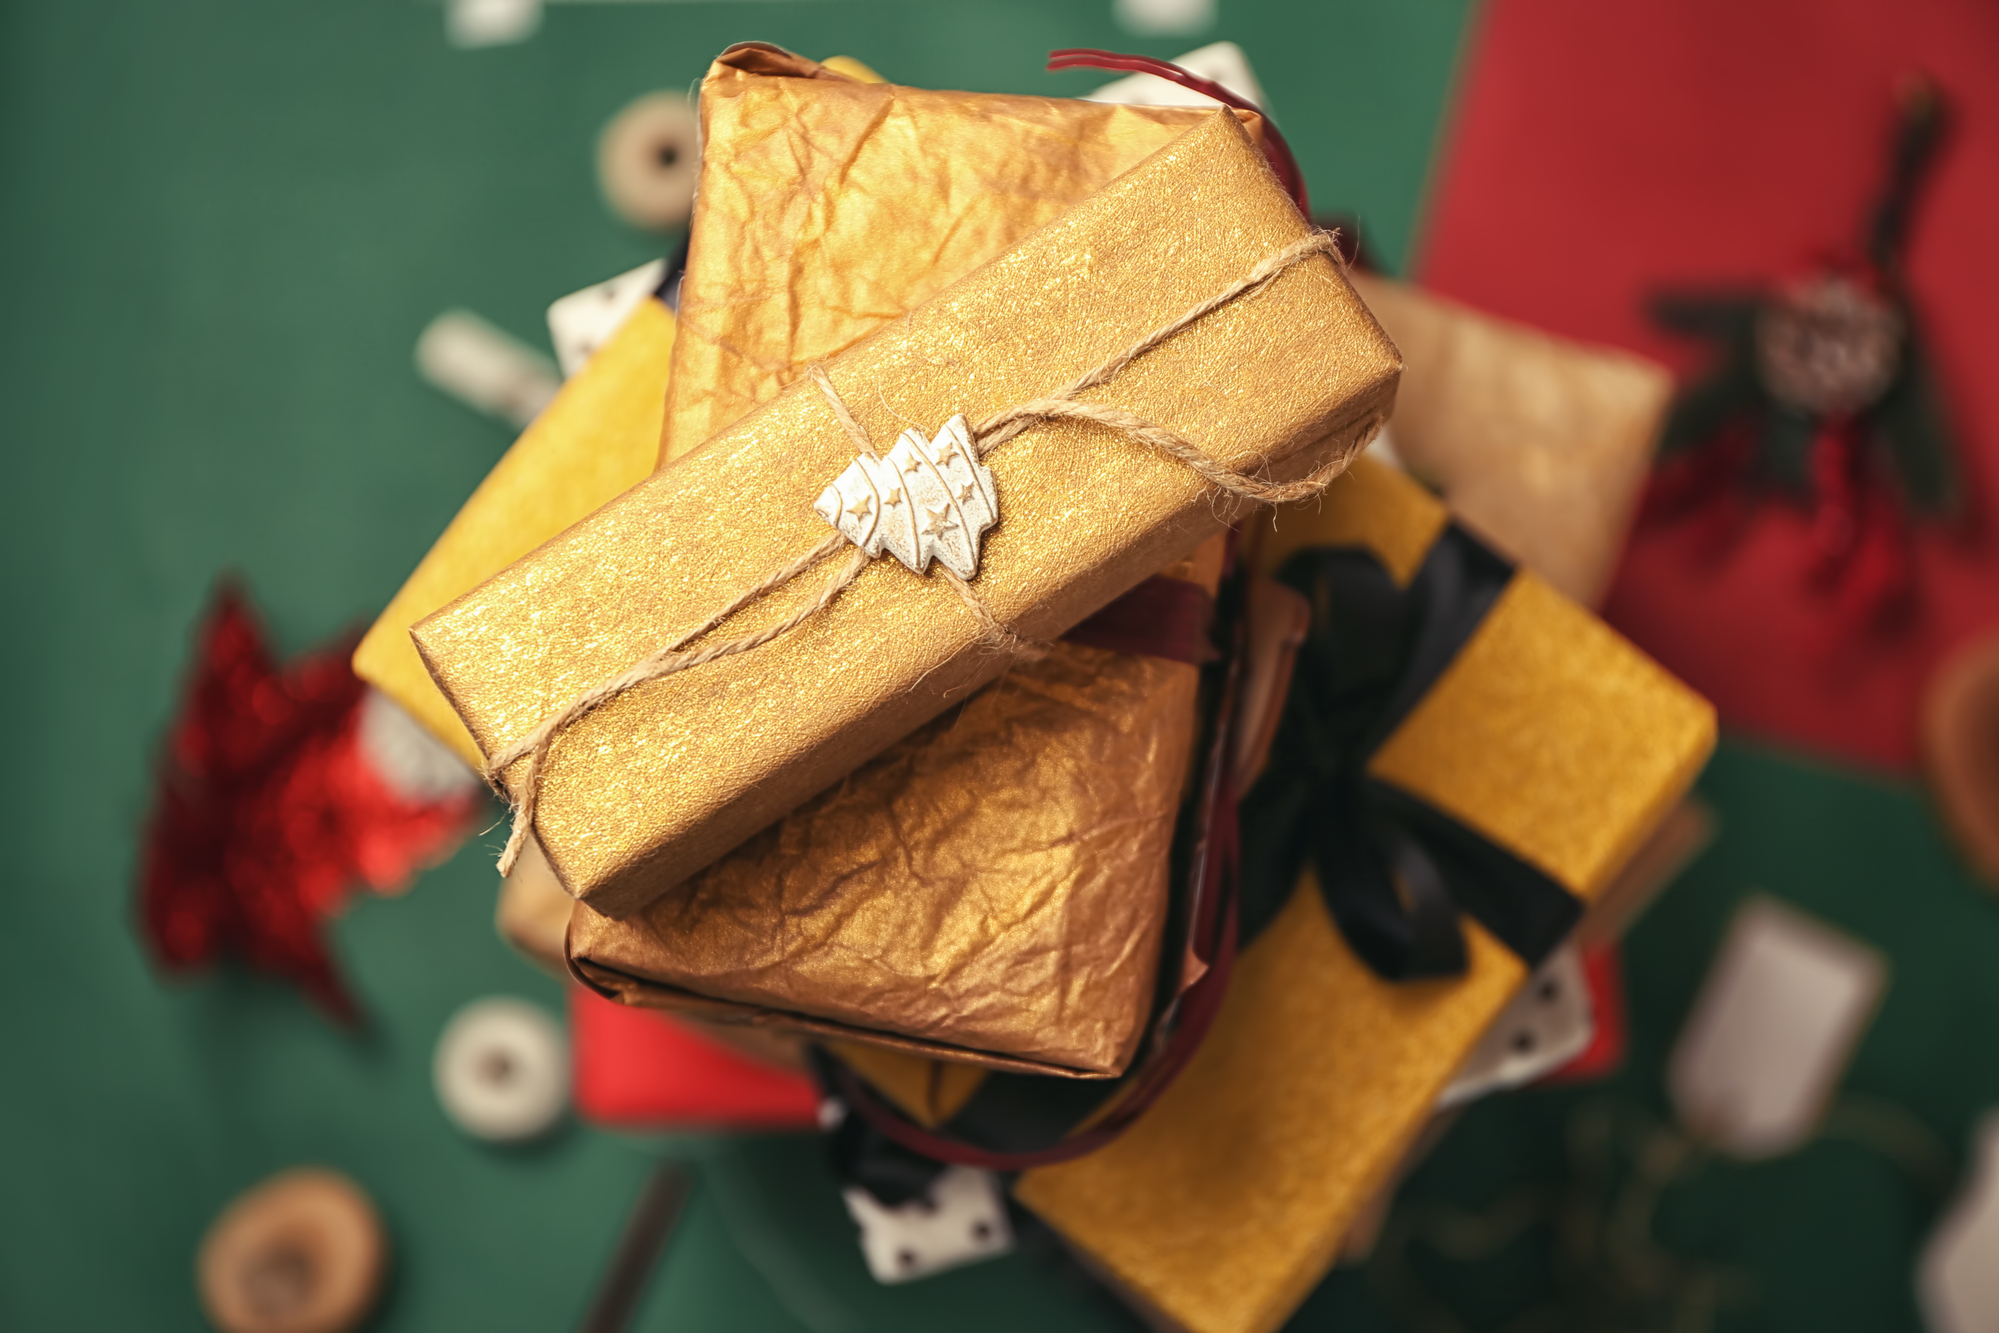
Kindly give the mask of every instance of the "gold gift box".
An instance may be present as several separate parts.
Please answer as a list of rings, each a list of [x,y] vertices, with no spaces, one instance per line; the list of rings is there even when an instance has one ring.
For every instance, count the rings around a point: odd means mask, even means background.
[[[535,832],[565,888],[613,916],[633,912],[1005,670],[1008,659],[987,650],[978,624],[948,588],[879,559],[835,602],[767,646],[636,687],[579,719],[544,762]],[[800,384],[414,629],[420,651],[485,754],[502,752],[569,700],[651,653],[659,642],[824,539],[811,499],[850,462],[855,448],[811,384]],[[909,422],[974,417],[1046,395],[1244,275],[1259,260],[1310,234],[1236,119],[1220,111],[990,264],[836,358],[829,373],[871,436],[886,441]],[[1293,475],[1351,452],[1389,409],[1399,368],[1395,352],[1332,262],[1318,256],[1196,323],[1091,393],[1196,440],[1231,467]],[[1053,422],[1024,432],[991,459],[1005,514],[987,540],[977,587],[998,623],[1031,640],[1057,635],[1218,530],[1226,515],[1192,471],[1101,430]],[[756,633],[817,598],[821,580],[807,577],[731,619],[728,635]]]
[[[1194,729],[1194,667],[1062,643],[900,742],[639,913],[619,920],[578,907],[568,945],[578,974],[622,1002],[701,1012],[1017,1070],[1106,1076],[1127,1064],[1149,1007],[1164,916],[1171,837]],[[1202,111],[1119,113],[1088,103],[884,87],[863,93],[808,61],[756,45],[725,52],[703,85],[706,172],[682,294],[681,364],[668,390],[668,417],[695,438],[925,298],[1206,118]],[[1222,553],[1214,541],[1202,560],[1165,571],[1214,589]]]
[[[1207,118],[1201,110],[1115,106],[1064,99],[938,91],[851,80],[828,68],[766,44],[744,43],[717,58],[701,86],[704,156],[690,239],[690,265],[678,302],[684,337],[676,348],[661,451],[661,464],[685,454],[774,396],[811,363],[830,357],[932,297]],[[1253,138],[1260,139],[1262,118],[1239,112]]]
[[[569,956],[578,975],[625,1003],[674,1008],[1024,1072],[1109,1076],[1129,1063],[1151,1002],[1166,908],[1168,857],[1192,730],[1196,669],[1183,664],[1066,644],[1061,652],[1013,673],[926,725],[636,915],[614,920],[578,903],[570,921]],[[1104,754],[1117,752],[1123,766],[1105,769]]]
[[[1353,284],[1405,356],[1405,369],[1391,430],[1395,452],[1409,472],[1437,490],[1465,526],[1584,605],[1596,605],[1607,587],[1670,400],[1673,382],[1664,367],[1620,351],[1577,343],[1480,313],[1415,287],[1357,272]]]
[[[644,479],[653,468],[664,411],[664,391],[675,334],[674,318],[660,302],[644,300],[524,432],[468,500],[358,645],[352,661],[356,674],[395,701],[476,769],[483,761],[477,746],[430,676],[409,637],[410,627]]]
[[[1130,1298],[1168,1324],[1200,1333],[1264,1333],[1279,1326],[1331,1265],[1358,1216],[1394,1172],[1457,1067],[1527,975],[1524,965],[1467,917],[1468,970],[1459,978],[1399,984],[1374,976],[1342,941],[1309,874],[1285,909],[1239,956],[1229,992],[1209,1037],[1177,1083],[1121,1137],[1088,1157],[1023,1174],[1015,1193]],[[1464,650],[1376,755],[1369,771],[1430,803],[1548,873],[1587,902],[1596,897],[1691,784],[1715,741],[1713,709],[1567,597],[1524,570],[1509,585]],[[1364,459],[1328,491],[1324,506],[1284,509],[1259,564],[1273,570],[1289,553],[1311,546],[1364,543],[1406,584],[1449,518],[1443,506],[1395,470]]]

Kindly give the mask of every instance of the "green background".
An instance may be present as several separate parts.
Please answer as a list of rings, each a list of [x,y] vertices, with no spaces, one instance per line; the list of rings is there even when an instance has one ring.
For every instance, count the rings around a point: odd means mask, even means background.
[[[1357,212],[1370,247],[1394,269],[1407,255],[1467,16],[1457,0],[1306,4],[1223,0],[1217,25],[1195,37],[1141,38],[1117,30],[1108,3],[558,4],[524,45],[454,51],[437,5],[186,0],[170,5],[0,3],[0,578],[8,640],[0,670],[13,744],[0,780],[15,842],[0,981],[0,1325],[10,1328],[200,1328],[190,1269],[200,1231],[231,1196],[277,1168],[312,1160],[348,1170],[376,1196],[395,1236],[397,1269],[378,1329],[555,1329],[576,1322],[650,1161],[664,1150],[696,1163],[698,1189],[637,1323],[650,1329],[1109,1328],[1125,1319],[1037,1247],[1007,1260],[893,1290],[868,1280],[814,1142],[800,1139],[641,1140],[572,1127],[534,1148],[498,1151],[464,1140],[443,1120],[428,1086],[431,1043],[457,1005],[495,991],[561,1001],[492,936],[490,849],[477,841],[402,898],[360,900],[335,929],[337,955],[374,1021],[361,1037],[333,1031],[286,988],[231,972],[171,983],[154,975],[131,929],[135,838],[202,604],[220,572],[242,573],[287,652],[321,643],[378,610],[509,440],[505,431],[423,386],[410,367],[416,333],[445,306],[466,306],[538,345],[549,300],[658,255],[668,242],[624,229],[596,199],[591,147],[602,122],[639,92],[690,86],[722,46],[755,37],[815,55],[852,54],[903,82],[1072,95],[1102,78],[1039,72],[1049,48],[1091,44],[1166,56],[1223,37],[1247,48],[1322,208]],[[1632,940],[1634,1062],[1607,1088],[1517,1096],[1475,1109],[1412,1183],[1380,1264],[1332,1279],[1300,1314],[1299,1327],[1396,1327],[1406,1320],[1575,1322],[1577,1284],[1535,1221],[1474,1263],[1444,1258],[1417,1233],[1439,1209],[1474,1213],[1564,1178],[1563,1126],[1602,1098],[1662,1116],[1655,1071],[1733,901],[1753,885],[1801,902],[1891,950],[1897,977],[1848,1083],[1906,1106],[1953,1152],[1999,1080],[1977,1044],[1999,1021],[1999,990],[1982,964],[1999,938],[1991,905],[1959,876],[1912,791],[1730,748],[1706,778],[1724,837]],[[1906,1273],[1938,1193],[1873,1147],[1829,1142],[1769,1167],[1707,1170],[1671,1194],[1661,1229],[1684,1252],[1762,1274],[1756,1303],[1723,1314],[1743,1327],[1893,1328],[1913,1325]]]

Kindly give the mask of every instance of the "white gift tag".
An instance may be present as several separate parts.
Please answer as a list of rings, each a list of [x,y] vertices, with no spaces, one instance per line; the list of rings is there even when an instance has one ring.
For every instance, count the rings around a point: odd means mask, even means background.
[[[415,351],[418,372],[432,385],[478,410],[525,429],[554,396],[561,384],[554,365],[544,355],[468,311],[452,310],[439,315],[422,331]]]
[[[1007,1253],[1013,1248],[1013,1237],[995,1173],[965,1166],[949,1166],[933,1182],[927,1196],[893,1208],[883,1205],[862,1187],[848,1186],[842,1191],[846,1206],[859,1228],[862,1253],[872,1276],[883,1284],[902,1283]]]
[[[649,299],[666,275],[666,260],[658,259],[608,280],[574,292],[551,303],[546,316],[558,364],[564,379],[574,375],[597,349],[607,341],[644,300]]]
[[[1439,1098],[1438,1110],[1460,1105],[1492,1092],[1520,1086],[1553,1072],[1583,1053],[1594,1034],[1594,1012],[1579,949],[1572,942],[1555,951],[1529,979],[1498,1017]]]
[[[1917,1270],[1917,1295],[1929,1333],[1986,1333],[1999,1327],[1999,1114],[1988,1114],[1978,1127],[1974,1159],[1966,1185],[1925,1246]]]
[[[1264,94],[1242,49],[1234,43],[1223,40],[1173,58],[1170,63],[1218,84],[1257,107],[1265,107]],[[1151,74],[1138,73],[1113,81],[1084,96],[1083,100],[1130,105],[1173,107],[1213,107],[1221,104],[1206,95]]]
[[[1808,1138],[1875,1009],[1887,980],[1886,962],[1878,951],[1771,898],[1753,898],[1738,911],[1675,1047],[1668,1069],[1668,1089],[1683,1125],[1720,1148],[1743,1158],[1767,1157],[1795,1149]]]

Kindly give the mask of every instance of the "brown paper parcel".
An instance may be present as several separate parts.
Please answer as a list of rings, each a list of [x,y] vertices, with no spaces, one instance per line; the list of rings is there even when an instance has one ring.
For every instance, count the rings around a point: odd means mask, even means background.
[[[686,333],[675,351],[661,443],[661,464],[684,455],[797,379],[805,365],[827,359],[932,297],[1210,116],[1201,110],[1117,106],[1066,99],[939,91],[851,81],[810,60],[751,42],[728,49],[715,61],[701,88],[703,159],[678,310]],[[1262,118],[1239,112],[1255,140]]]
[[[1451,1075],[1527,975],[1524,965],[1467,917],[1468,972],[1451,980],[1405,983],[1380,980],[1344,944],[1309,874],[1280,916],[1243,950],[1216,1025],[1180,1080],[1123,1136],[1088,1157],[1024,1174],[1015,1192],[1130,1297],[1169,1325],[1202,1333],[1265,1333],[1279,1326],[1333,1262],[1352,1225],[1421,1131]],[[1370,769],[1523,857],[1592,902],[1685,792],[1714,744],[1714,710],[1587,612],[1524,570],[1511,583],[1455,661],[1376,755]],[[1329,488],[1323,505],[1285,508],[1258,564],[1273,570],[1290,552],[1312,545],[1365,543],[1405,583],[1448,518],[1443,507],[1395,470],[1365,460]]]
[[[1072,1074],[1115,1074],[1129,1061],[1150,1003],[1166,901],[1173,824],[1194,731],[1194,667],[1058,641],[1044,657],[1018,665],[962,708],[928,724],[635,915],[618,920],[579,906],[569,942],[578,975],[623,1002],[703,1011],[1000,1067]],[[1206,118],[1206,111],[1112,110],[1092,103],[881,87],[865,92],[769,47],[738,47],[722,56],[702,88],[708,179],[696,211],[680,308],[698,313],[701,347],[668,388],[668,418],[703,434],[939,290]],[[1221,560],[1217,538],[1197,566],[1179,561],[1166,572],[1213,588]]]
[[[1478,312],[1415,287],[1372,275],[1355,274],[1353,284],[1402,352],[1406,365],[1390,432],[1395,452],[1410,473],[1435,488],[1467,527],[1586,606],[1600,602],[1618,558],[1673,387],[1665,368],[1619,350],[1576,343]]]
[[[1005,669],[964,604],[941,582],[878,559],[834,602],[767,646],[633,688],[583,717],[560,738],[544,767],[535,832],[566,889],[612,915],[633,912]],[[580,694],[621,672],[824,539],[811,502],[852,459],[854,446],[812,384],[801,384],[414,629],[419,651],[486,756],[503,753]],[[841,354],[830,375],[872,437],[887,441],[908,422],[933,432],[956,412],[975,418],[1048,395],[1232,284],[1311,233],[1233,116],[1219,113],[912,314]],[[1236,471],[1298,476],[1353,452],[1389,409],[1399,368],[1395,352],[1331,260],[1316,255],[1194,324],[1086,395],[1178,432]],[[975,585],[998,624],[1029,640],[1056,636],[1218,529],[1231,512],[1192,471],[1115,433],[1082,423],[1043,422],[990,457],[1002,501]],[[808,578],[745,610],[723,628],[736,636],[777,624],[819,595]],[[516,801],[519,763],[502,775]]]

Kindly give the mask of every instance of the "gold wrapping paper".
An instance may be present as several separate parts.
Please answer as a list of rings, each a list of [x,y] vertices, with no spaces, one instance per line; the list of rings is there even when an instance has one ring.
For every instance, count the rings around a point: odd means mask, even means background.
[[[1172,824],[1193,733],[1194,668],[1058,643],[1048,658],[1016,668],[965,706],[915,733],[635,916],[617,920],[580,907],[570,942],[579,973],[626,1003],[675,1008],[692,995],[733,1003],[741,1020],[855,1035],[842,1049],[875,1052],[874,1067],[900,1060],[925,1088],[971,1071],[916,1061],[909,1050],[1061,1073],[1111,1074],[1126,1064],[1148,1008],[1165,898]],[[806,364],[874,329],[1041,224],[1053,201],[1083,197],[1201,119],[1201,112],[1109,121],[1088,104],[899,90],[863,100],[807,63],[749,47],[724,55],[704,87],[709,163],[719,178],[696,222],[682,298],[714,312],[727,331],[675,377],[696,416],[720,403],[760,402],[803,373]],[[831,154],[838,155],[838,227],[800,230],[795,214]],[[847,281],[867,282],[867,308],[836,300],[801,330],[789,313]],[[1168,570],[1214,588],[1221,547],[1200,567]],[[1061,154],[1049,153],[1050,125],[1063,125]],[[946,176],[913,182],[912,162]],[[893,1042],[897,1054],[858,1041]]]
[[[1125,1135],[1089,1157],[1024,1174],[1015,1193],[1126,1292],[1169,1324],[1201,1333],[1264,1333],[1279,1326],[1336,1258],[1343,1240],[1428,1120],[1442,1087],[1524,978],[1525,966],[1467,918],[1469,969],[1460,979],[1397,984],[1378,979],[1346,948],[1309,877],[1279,917],[1242,954],[1216,1026],[1180,1080]],[[1379,754],[1373,768],[1546,870],[1587,901],[1599,893],[1690,784],[1714,743],[1713,710],[1582,608],[1526,572],[1510,585],[1466,648]],[[1364,460],[1331,488],[1323,508],[1285,509],[1258,563],[1271,569],[1301,546],[1364,540],[1405,580],[1444,519],[1443,507],[1395,471]]]
[[[682,340],[676,351],[661,452],[662,463],[685,454],[789,385],[810,362],[827,359],[923,302],[1185,132],[1211,113],[1193,110],[1112,106],[1064,99],[944,92],[848,81],[831,69],[763,44],[743,44],[717,59],[702,86],[703,164],[690,233],[690,266],[680,294]]]
[[[1576,343],[1482,314],[1411,286],[1367,274],[1354,274],[1353,283],[1404,355],[1406,368],[1391,429],[1394,449],[1411,473],[1436,488],[1467,527],[1574,599],[1595,606],[1609,584],[1672,390],[1671,376],[1659,365],[1619,351]]]
[[[355,673],[403,707],[475,768],[482,763],[478,747],[430,677],[409,636],[410,627],[643,479],[653,467],[675,325],[672,315],[658,301],[646,300],[564,386],[482,482],[358,645],[353,661]]]
[[[630,914],[1003,671],[1008,663],[985,648],[976,622],[943,584],[879,559],[834,603],[769,645],[632,689],[572,725],[545,762],[535,832],[565,888],[610,915]],[[854,448],[812,385],[802,383],[414,629],[420,652],[485,754],[503,751],[555,710],[823,540],[811,499],[849,462]],[[993,262],[837,358],[830,375],[871,435],[886,442],[907,422],[974,417],[1048,393],[1247,273],[1258,260],[1310,234],[1235,118],[1219,112]],[[1399,365],[1395,352],[1332,262],[1315,257],[1192,326],[1090,394],[1185,434],[1232,467],[1293,475],[1354,450],[1391,406]],[[1226,512],[1191,471],[1105,431],[1063,422],[1026,431],[989,460],[999,484],[1003,517],[987,540],[976,586],[999,623],[1032,640],[1054,637],[1219,529]],[[816,598],[821,579],[807,577],[736,616],[723,632],[753,633]]]
[[[1058,1072],[1112,1075],[1128,1064],[1150,1002],[1164,918],[1169,851],[1192,728],[1196,671],[1187,665],[1066,644],[1041,661],[1017,670],[900,742],[635,916],[620,922],[579,905],[570,926],[570,957],[586,980],[629,1001],[671,1006],[675,989],[776,1011],[761,1020],[796,1025],[794,1014],[901,1036],[905,1048]]]

